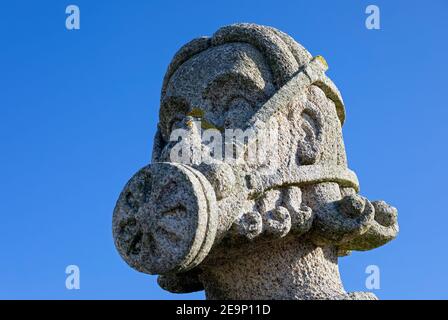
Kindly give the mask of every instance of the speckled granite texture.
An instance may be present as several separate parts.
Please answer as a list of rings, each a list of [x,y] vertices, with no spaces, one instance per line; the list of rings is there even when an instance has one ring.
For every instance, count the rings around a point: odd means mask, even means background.
[[[372,293],[345,293],[339,274],[337,259],[353,250],[370,250],[383,245],[395,238],[398,232],[397,210],[383,201],[371,201],[359,194],[359,184],[355,173],[348,168],[342,132],[345,115],[344,103],[336,85],[324,74],[328,67],[322,56],[314,57],[291,37],[274,28],[252,24],[236,24],[221,28],[211,37],[202,37],[189,42],[177,52],[168,68],[162,87],[158,129],[154,142],[152,163],[138,171],[125,186],[117,202],[113,217],[113,235],[118,252],[130,266],[141,272],[159,274],[158,283],[164,289],[177,293],[205,290],[208,299],[376,299]],[[244,138],[239,140],[235,132],[243,132]],[[258,153],[251,153],[255,145]]]

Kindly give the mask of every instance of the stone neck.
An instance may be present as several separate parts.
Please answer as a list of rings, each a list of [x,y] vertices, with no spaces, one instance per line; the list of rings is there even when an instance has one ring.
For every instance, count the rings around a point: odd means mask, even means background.
[[[316,299],[346,299],[348,296],[344,290],[339,274],[336,247],[317,247],[307,239],[291,237],[254,246],[250,249],[246,248],[239,255],[226,259],[218,259],[213,263],[207,263],[200,278],[204,286],[207,299],[217,300],[226,299],[244,300],[251,299],[293,299],[297,300]]]

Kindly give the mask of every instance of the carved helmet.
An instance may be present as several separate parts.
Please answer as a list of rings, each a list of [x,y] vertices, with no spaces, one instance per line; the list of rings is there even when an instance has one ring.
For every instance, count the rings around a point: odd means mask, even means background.
[[[274,28],[255,24],[241,23],[223,27],[216,31],[212,37],[201,37],[195,39],[182,46],[174,56],[168,68],[164,78],[161,93],[159,120],[159,129],[163,140],[167,141],[169,136],[171,121],[174,114],[179,111],[187,114],[193,112],[192,106],[185,105],[183,110],[172,110],[179,108],[179,106],[173,107],[172,104],[166,103],[167,98],[167,88],[172,77],[179,68],[186,62],[195,56],[209,49],[223,45],[233,43],[243,43],[248,44],[256,48],[262,54],[270,69],[275,87],[275,91],[279,90],[298,74],[298,73],[313,60],[312,56],[307,50],[288,35]],[[339,119],[342,125],[345,119],[345,110],[343,101],[340,93],[338,89],[328,77],[324,76],[314,83],[322,89],[329,99],[335,103]],[[159,147],[156,138],[155,148]],[[157,148],[153,151],[157,154]]]

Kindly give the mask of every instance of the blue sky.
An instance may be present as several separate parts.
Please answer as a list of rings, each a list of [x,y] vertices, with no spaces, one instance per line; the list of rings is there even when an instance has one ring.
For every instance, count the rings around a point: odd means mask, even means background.
[[[347,119],[344,132],[350,167],[358,173],[363,194],[372,199],[383,199],[398,207],[401,232],[397,239],[384,247],[368,252],[354,254],[340,260],[341,273],[347,291],[364,290],[367,265],[379,265],[381,272],[381,289],[374,292],[382,299],[405,298],[448,298],[448,280],[446,272],[448,261],[448,215],[446,202],[448,115],[446,101],[448,2],[443,0],[413,1],[198,1],[26,1],[19,0],[0,3],[0,227],[0,298],[78,299],[123,298],[149,299],[204,298],[203,292],[178,296],[165,292],[157,286],[155,277],[137,273],[122,261],[114,248],[111,232],[111,215],[119,192],[130,176],[150,160],[153,134],[158,120],[158,104],[162,78],[172,56],[181,45],[200,35],[210,35],[220,26],[236,22],[252,22],[274,26],[290,34],[314,55],[323,54],[330,66],[329,75],[342,92],[347,107]],[[69,31],[65,28],[65,7],[70,4],[77,4],[81,11],[81,30]],[[77,264],[81,270],[81,290],[65,289],[65,266]],[[365,29],[365,7],[375,3],[381,10],[381,30]]]

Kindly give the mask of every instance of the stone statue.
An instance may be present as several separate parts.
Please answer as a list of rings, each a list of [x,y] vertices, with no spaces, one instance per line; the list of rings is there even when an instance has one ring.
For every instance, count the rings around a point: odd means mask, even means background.
[[[358,194],[359,186],[356,174],[348,169],[342,131],[345,115],[344,103],[336,86],[324,73],[328,67],[322,56],[312,57],[310,53],[286,34],[274,28],[252,24],[236,24],[221,28],[213,36],[194,39],[177,52],[168,68],[162,87],[158,128],[154,143],[152,163],[138,171],[125,186],[118,200],[113,217],[113,232],[116,248],[126,262],[140,272],[159,275],[158,284],[169,292],[184,293],[205,290],[207,299],[377,299],[372,293],[346,293],[342,285],[338,268],[338,257],[346,255],[352,250],[364,251],[379,247],[394,239],[398,233],[397,210],[383,201],[371,201]]]

